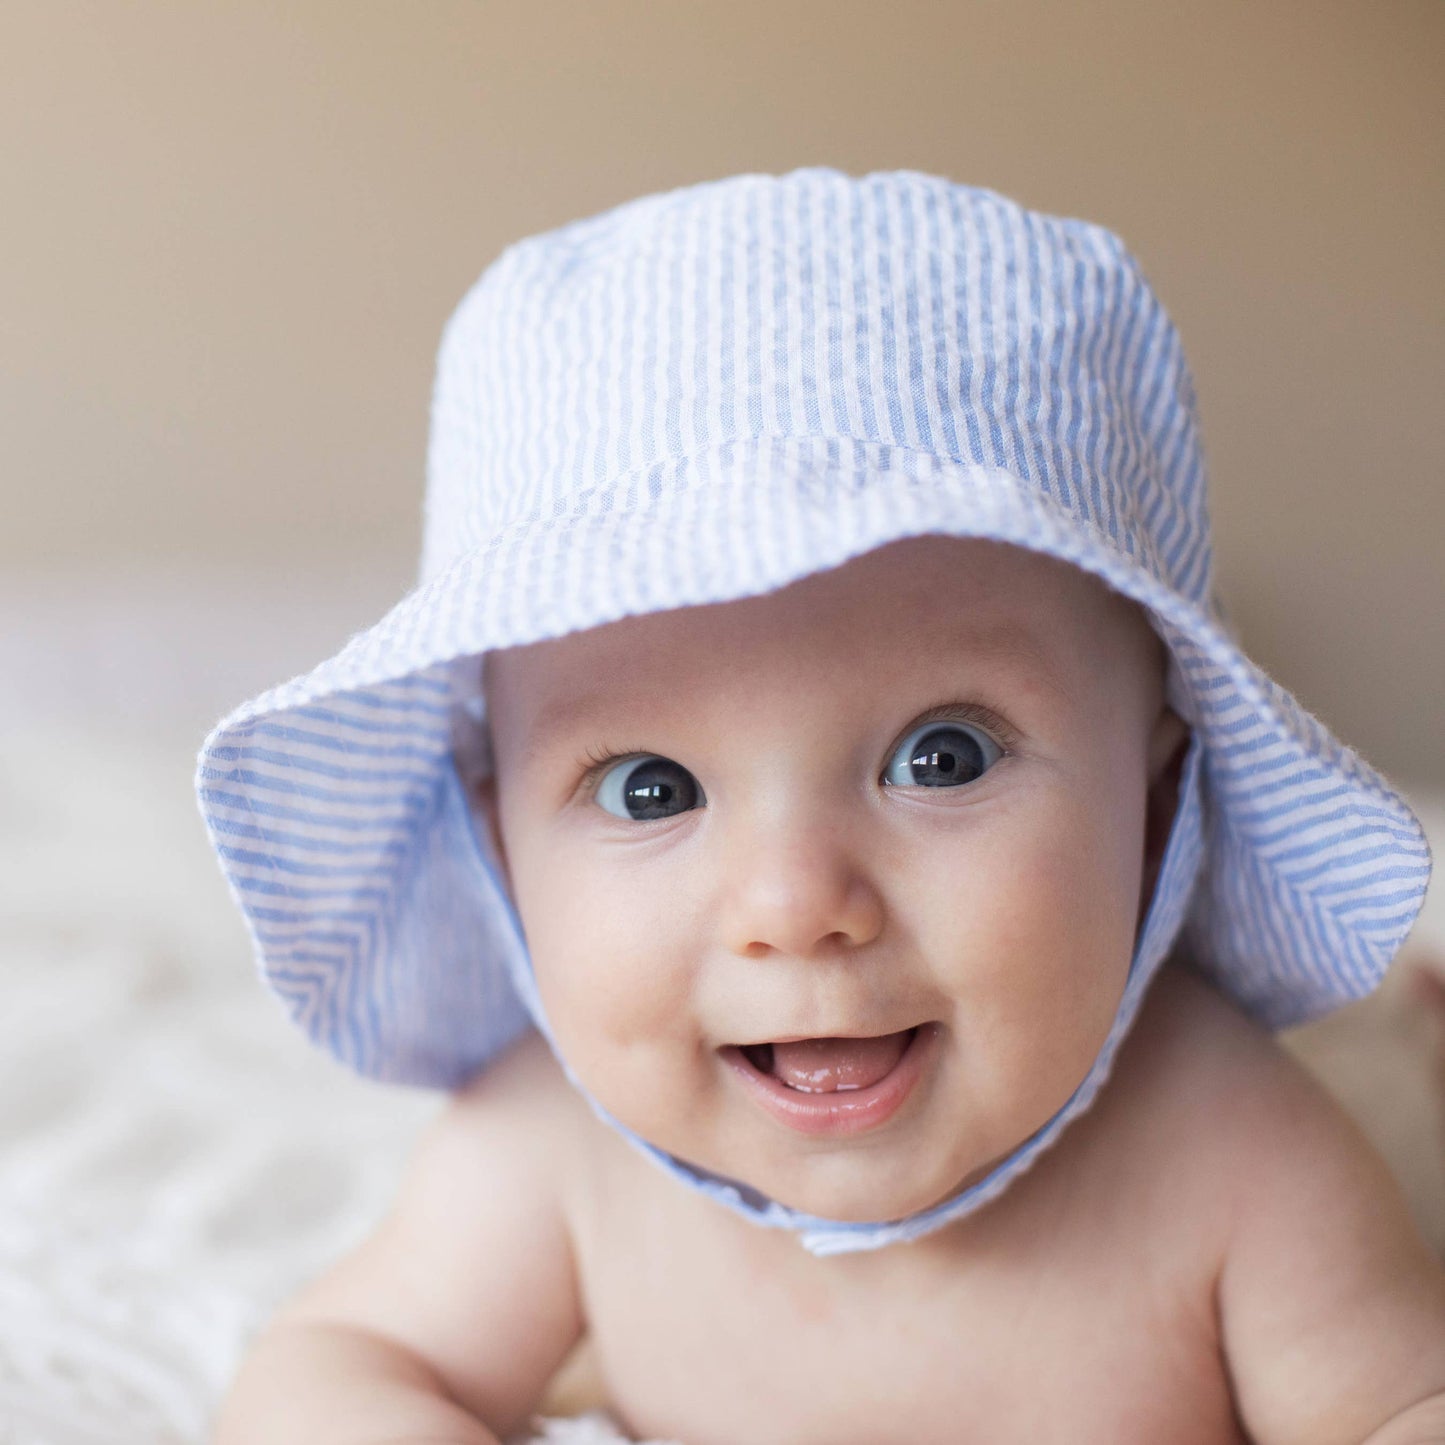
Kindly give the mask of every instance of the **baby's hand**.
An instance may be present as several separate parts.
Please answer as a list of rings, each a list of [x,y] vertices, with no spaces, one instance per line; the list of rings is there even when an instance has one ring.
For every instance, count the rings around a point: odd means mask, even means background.
[[[248,1357],[217,1424],[214,1445],[329,1445],[499,1445],[495,1434],[451,1400],[441,1379],[420,1359],[391,1340],[340,1324],[282,1316],[265,1332]]]

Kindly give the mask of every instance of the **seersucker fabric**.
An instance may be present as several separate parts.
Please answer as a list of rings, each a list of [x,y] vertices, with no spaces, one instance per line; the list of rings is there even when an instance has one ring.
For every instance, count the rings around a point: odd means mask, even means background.
[[[464,298],[443,333],[433,399],[420,582],[387,615],[313,670],[237,708],[205,740],[196,775],[201,810],[232,891],[246,918],[265,979],[305,1032],[353,1068],[384,1081],[456,1086],[530,1026],[547,1032],[522,933],[486,841],[472,828],[452,755],[457,714],[484,715],[478,655],[648,612],[757,595],[902,538],[932,533],[999,540],[1071,561],[1140,604],[1169,650],[1169,699],[1192,728],[1176,817],[1115,1023],[1094,1067],[1056,1117],[972,1188],[908,1219],[861,1224],[814,1219],[663,1153],[608,1119],[665,1170],[760,1223],[795,1229],[815,1254],[870,1248],[924,1235],[998,1195],[1094,1098],[1155,971],[1182,931],[1207,977],[1268,1027],[1300,1023],[1365,994],[1377,983],[1419,910],[1431,864],[1420,826],[1390,785],[1243,655],[1214,599],[1206,482],[1191,382],[1176,331],[1121,240],[1095,224],[1034,213],[992,192],[905,170],[860,177],[816,167],[781,176],[744,175],[645,197],[509,247]]]

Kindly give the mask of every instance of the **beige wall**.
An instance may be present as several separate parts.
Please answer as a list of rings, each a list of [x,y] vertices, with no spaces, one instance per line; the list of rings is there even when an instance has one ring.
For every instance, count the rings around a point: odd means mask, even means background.
[[[1445,5],[1438,0],[1189,0],[932,0],[688,3],[311,0],[6,0],[0,97],[0,327],[0,564],[11,577],[101,564],[112,570],[248,569],[286,587],[309,556],[369,571],[381,596],[406,583],[413,565],[431,358],[444,315],[506,241],[648,190],[746,169],[916,167],[999,188],[1036,207],[1104,221],[1131,242],[1180,325],[1197,375],[1212,468],[1223,591],[1258,658],[1378,764],[1408,782],[1445,784],[1445,484]]]

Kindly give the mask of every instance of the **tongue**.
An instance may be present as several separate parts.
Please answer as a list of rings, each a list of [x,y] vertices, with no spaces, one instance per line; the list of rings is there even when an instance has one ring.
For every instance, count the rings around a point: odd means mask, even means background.
[[[772,1044],[773,1074],[795,1090],[817,1093],[865,1088],[880,1081],[896,1066],[908,1043],[910,1032],[905,1031],[875,1038],[819,1038]]]

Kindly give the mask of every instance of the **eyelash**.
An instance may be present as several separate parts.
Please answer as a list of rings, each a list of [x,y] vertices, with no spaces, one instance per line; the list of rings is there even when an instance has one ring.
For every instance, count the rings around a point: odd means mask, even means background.
[[[985,732],[1000,746],[1004,757],[1010,756],[1020,743],[1020,734],[1006,720],[989,708],[977,703],[948,702],[931,707],[911,720],[890,745],[889,755],[912,730],[931,722],[954,721],[968,724]],[[593,792],[610,766],[627,757],[645,757],[651,755],[650,750],[644,747],[594,750],[590,745],[585,751],[582,784],[589,796]]]
[[[912,731],[928,723],[948,721],[961,722],[977,728],[992,738],[1002,751],[1003,756],[1009,756],[1021,743],[1021,736],[1015,728],[991,709],[980,704],[953,702],[932,707],[910,721],[891,746],[890,752]]]
[[[585,776],[589,778],[594,774],[599,773],[615,762],[631,756],[643,757],[652,755],[646,748],[626,748],[611,750],[606,748],[596,751],[589,745],[585,752]]]

